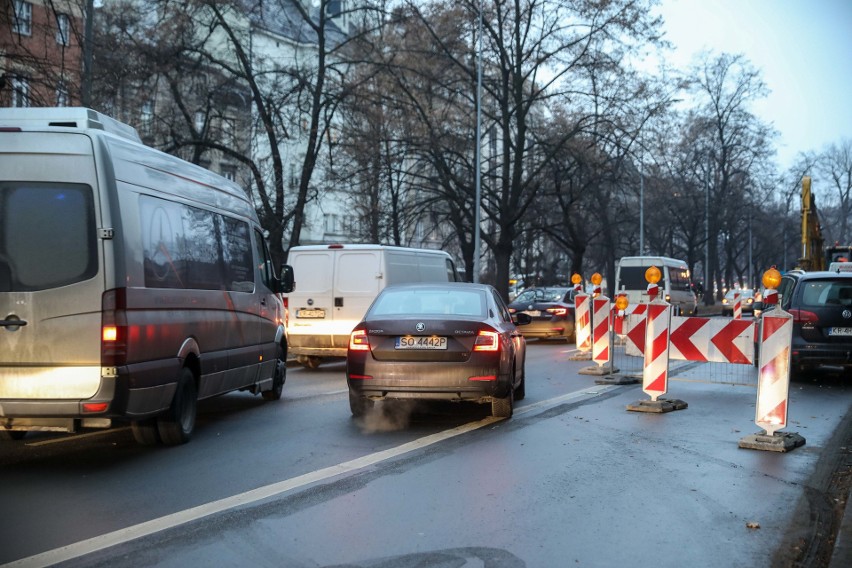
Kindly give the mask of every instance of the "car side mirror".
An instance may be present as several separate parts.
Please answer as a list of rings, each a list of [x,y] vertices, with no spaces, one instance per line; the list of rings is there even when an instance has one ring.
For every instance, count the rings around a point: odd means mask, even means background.
[[[512,319],[515,325],[526,325],[532,323],[532,318],[529,314],[522,312],[518,312],[512,315]]]
[[[279,281],[280,283],[280,287],[279,292],[284,293],[291,293],[295,288],[294,274],[292,266],[288,265],[283,265],[281,269]]]

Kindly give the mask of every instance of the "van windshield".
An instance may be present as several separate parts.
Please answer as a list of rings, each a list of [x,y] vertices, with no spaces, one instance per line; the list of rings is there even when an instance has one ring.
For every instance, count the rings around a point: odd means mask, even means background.
[[[22,292],[43,290],[67,285],[92,278],[97,272],[96,235],[92,189],[86,185],[5,182],[0,184],[0,292]]]
[[[620,267],[619,276],[619,281],[617,287],[618,290],[646,290],[648,286],[648,282],[645,277],[645,273],[650,266],[624,266]],[[665,271],[661,271],[663,275],[658,285],[662,288],[665,288]]]

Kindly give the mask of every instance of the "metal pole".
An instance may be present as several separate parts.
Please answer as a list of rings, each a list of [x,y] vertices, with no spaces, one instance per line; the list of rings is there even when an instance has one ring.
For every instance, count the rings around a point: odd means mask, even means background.
[[[482,54],[482,4],[480,0],[478,7],[477,56],[476,116],[475,170],[475,194],[474,251],[474,259],[473,282],[478,283],[480,280],[481,262],[480,258],[481,250],[480,240],[481,208],[481,102],[482,68],[481,58]]]
[[[749,288],[754,288],[753,284],[752,275],[753,252],[752,250],[753,246],[752,231],[752,216],[753,215],[749,214],[749,222],[748,226],[749,234],[749,246],[748,263],[749,261],[748,270],[748,278]]]
[[[93,63],[93,22],[94,0],[87,0],[86,5],[83,54],[83,71],[81,99],[82,107],[91,107],[91,88],[93,71],[92,67]]]
[[[642,171],[641,164],[640,167],[640,231],[639,256],[644,255],[644,175]]]
[[[709,171],[705,179],[705,251],[704,270],[705,274],[704,293],[704,299],[705,305],[710,305],[709,299],[712,293],[712,287],[710,280],[709,257],[709,178],[708,180]]]

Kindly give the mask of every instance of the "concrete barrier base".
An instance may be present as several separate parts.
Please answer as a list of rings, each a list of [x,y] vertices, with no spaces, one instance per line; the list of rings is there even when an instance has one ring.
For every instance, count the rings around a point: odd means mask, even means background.
[[[787,452],[805,444],[806,439],[797,433],[776,432],[772,435],[767,435],[765,430],[759,433],[743,437],[739,442],[740,448],[780,452]]]
[[[655,401],[649,400],[641,400],[626,406],[627,410],[631,411],[651,413],[662,413],[685,409],[689,406],[687,403],[678,399],[666,399],[660,398]]]
[[[588,361],[592,359],[592,353],[590,352],[579,351],[569,356],[569,360],[576,361]]]
[[[599,376],[608,375],[618,372],[619,369],[613,367],[609,365],[594,365],[596,366],[586,367],[578,371],[579,374],[588,375],[595,375]]]
[[[609,376],[597,378],[595,381],[596,384],[609,385],[617,385],[636,384],[642,381],[640,377],[629,375],[616,375],[618,374]],[[614,372],[618,372],[617,368]]]

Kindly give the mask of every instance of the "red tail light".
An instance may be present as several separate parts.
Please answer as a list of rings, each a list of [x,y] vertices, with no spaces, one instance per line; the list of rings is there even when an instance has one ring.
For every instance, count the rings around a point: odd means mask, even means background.
[[[365,330],[356,329],[350,334],[349,350],[354,351],[370,351],[370,346],[369,339]]]
[[[807,323],[819,323],[819,317],[814,313],[809,311],[796,309],[790,309],[789,312],[793,315],[794,323],[804,324]]]
[[[551,314],[555,316],[566,316],[568,312],[567,308],[561,307],[554,307],[552,308],[548,308],[546,311]]]
[[[481,330],[476,338],[474,346],[474,351],[484,351],[493,352],[499,350],[499,333],[492,331],[487,331]]]
[[[102,366],[120,366],[126,364],[127,353],[128,328],[126,314],[126,288],[119,288],[104,292],[102,296],[102,307],[101,362]]]
[[[85,413],[99,413],[104,412],[108,409],[109,403],[105,402],[99,403],[82,403],[82,411]]]

